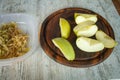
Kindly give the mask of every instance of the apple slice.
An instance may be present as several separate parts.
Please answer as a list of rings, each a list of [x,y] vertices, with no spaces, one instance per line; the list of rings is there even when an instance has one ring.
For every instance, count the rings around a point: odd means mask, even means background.
[[[75,20],[78,15],[79,17],[79,13],[74,13],[74,18]]]
[[[74,27],[73,31],[76,33],[79,31],[80,26],[84,27],[87,26],[95,24],[93,21],[84,21],[86,22],[81,22],[81,23]]]
[[[117,44],[118,43],[105,33],[102,31],[100,30],[96,32],[96,39],[102,42],[106,48],[112,48],[116,46]]]
[[[90,37],[94,35],[98,29],[99,28],[95,25],[89,25],[91,26],[87,26],[82,28],[78,31],[76,35],[79,37],[79,36]]]
[[[83,37],[79,37],[78,39],[77,37],[76,43],[77,47],[82,50],[88,52],[96,52],[100,51],[104,49],[104,47],[103,43],[94,39]]]
[[[52,40],[52,41],[56,47],[58,47],[63,54],[67,60],[74,60],[75,58],[75,53],[73,48],[69,41],[63,38],[55,38],[53,39]]]
[[[59,24],[60,26],[61,33],[61,37],[66,38],[68,38],[70,34],[71,28],[69,22],[65,19],[64,18],[60,18]]]
[[[89,20],[90,20],[96,23],[97,21],[97,16],[92,16],[86,19]]]
[[[76,24],[78,24],[82,22],[86,21],[86,18],[82,16],[77,16],[75,19]]]
[[[82,36],[86,37],[90,37],[94,35],[98,29],[99,28],[95,25],[92,25],[95,23],[92,21],[86,21],[84,22],[83,22],[79,24],[75,27],[74,28],[73,30],[77,37]]]
[[[97,15],[93,14],[89,14],[79,13],[75,13],[74,16],[76,24],[78,24],[85,21],[89,20],[92,21],[96,23],[97,21]]]

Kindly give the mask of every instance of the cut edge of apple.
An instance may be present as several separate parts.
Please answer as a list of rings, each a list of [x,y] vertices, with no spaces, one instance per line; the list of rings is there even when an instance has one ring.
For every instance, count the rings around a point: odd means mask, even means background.
[[[116,41],[104,32],[101,30],[99,30],[97,31],[95,37],[96,35],[96,39],[100,41],[104,44],[105,48],[113,48],[118,44],[117,41]]]
[[[76,24],[78,24],[85,21],[90,20],[96,23],[97,21],[97,15],[95,14],[88,14],[84,13],[86,14],[82,13],[74,13],[74,17]]]
[[[77,37],[81,36],[79,34],[80,32],[83,32],[84,33],[86,32],[86,34],[88,34],[88,36],[86,35],[86,37],[90,37],[93,36],[96,32],[98,30],[98,28],[93,21],[90,21],[88,20],[88,21],[83,22],[75,26],[73,29],[73,31],[76,34]],[[92,32],[94,32],[94,34],[92,34],[92,35],[88,34],[90,32],[90,29],[92,29],[94,27],[94,29],[95,31],[92,30]],[[89,31],[89,32],[86,31]],[[87,30],[88,29],[88,30]]]
[[[98,29],[99,28],[95,25],[89,25],[91,26],[87,26],[80,30],[76,33],[77,37],[84,36],[85,37],[89,37],[94,36]]]
[[[76,43],[77,47],[81,50],[87,52],[96,52],[100,51],[104,49],[104,47],[103,43],[97,40],[85,37],[79,37],[78,39],[77,37]]]

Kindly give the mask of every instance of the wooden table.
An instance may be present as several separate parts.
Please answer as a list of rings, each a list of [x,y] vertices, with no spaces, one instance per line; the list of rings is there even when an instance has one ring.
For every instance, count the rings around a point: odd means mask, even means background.
[[[39,40],[37,43],[38,43],[36,51],[33,53],[34,54],[24,61],[19,62],[8,66],[0,67],[0,80],[105,80],[116,79],[120,79],[120,44],[119,46],[120,40],[120,17],[117,12],[112,2],[112,0],[70,0],[0,0],[0,12],[1,14],[10,13],[25,13],[37,16],[37,20],[39,24],[40,25],[41,25],[45,18],[53,12],[63,8],[70,7],[79,7],[88,9],[93,10],[93,11],[98,13],[102,16],[109,22],[112,27],[114,31],[116,40],[118,43],[118,44],[114,49],[114,50],[110,56],[103,62],[95,66],[87,68],[74,68],[62,65],[54,61],[45,54],[45,53],[39,44]],[[38,31],[39,33],[40,26],[38,26]]]

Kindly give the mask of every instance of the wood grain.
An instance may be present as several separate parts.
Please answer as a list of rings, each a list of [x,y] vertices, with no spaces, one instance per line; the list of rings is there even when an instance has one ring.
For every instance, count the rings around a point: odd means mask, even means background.
[[[119,14],[120,16],[120,0],[112,0],[115,6],[115,7]]]
[[[98,20],[96,24],[98,27],[98,29],[103,31],[114,39],[114,33],[110,25],[103,17],[96,13],[90,10],[81,8],[64,8],[66,9],[62,9],[57,11],[53,13],[49,16],[46,18],[41,27],[40,36],[40,42],[43,49],[45,50],[46,54],[56,61],[60,63],[68,66],[77,67],[87,67],[95,65],[105,60],[111,53],[113,49],[109,49],[105,48],[105,49],[99,52],[90,53],[82,51],[81,50],[77,48],[76,43],[75,43],[77,38],[74,33],[73,30],[73,29],[76,25],[75,21],[74,20],[74,13],[79,13],[96,14],[98,19]],[[58,48],[56,48],[52,42],[52,38],[53,39],[57,37],[61,37],[60,29],[59,24],[59,20],[61,17],[67,19],[71,26],[71,33],[69,38],[68,39],[68,40],[72,45],[75,51],[75,53],[76,57],[74,61],[70,61],[66,60],[66,59],[63,55]],[[94,38],[95,38],[95,36],[91,37]]]
[[[62,65],[54,61],[45,54],[45,53],[39,44],[39,41],[35,42],[39,45],[38,46],[36,50],[31,57],[30,57],[24,61],[23,61],[7,66],[0,67],[0,80],[105,80],[116,79],[120,79],[120,35],[120,16],[118,15],[116,10],[112,2],[112,0],[93,0],[95,1],[87,0],[43,0],[0,0],[0,14],[13,13],[25,13],[33,15],[38,18],[36,22],[39,23],[38,29],[38,33],[39,31],[43,22],[47,16],[48,16],[52,13],[63,8],[70,7],[76,7],[85,8],[93,11],[98,13],[106,19],[110,24],[114,31],[116,42],[117,40],[118,44],[114,49],[111,55],[103,62],[95,66],[87,68],[75,68]]]

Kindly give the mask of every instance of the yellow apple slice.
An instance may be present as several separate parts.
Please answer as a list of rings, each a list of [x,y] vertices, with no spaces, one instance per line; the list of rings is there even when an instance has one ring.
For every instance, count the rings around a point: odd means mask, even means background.
[[[66,38],[68,38],[70,34],[71,28],[69,22],[65,19],[64,18],[60,18],[59,24],[60,26],[61,33],[61,37]]]
[[[96,32],[96,39],[102,42],[106,48],[112,48],[116,46],[117,42],[105,33],[102,31],[100,30]]]
[[[53,39],[52,40],[52,41],[56,47],[58,47],[63,54],[67,60],[74,60],[75,58],[75,53],[73,48],[69,41],[63,38],[55,38]]]
[[[104,49],[104,47],[103,43],[94,39],[89,38],[85,37],[79,37],[78,39],[77,37],[76,43],[77,47],[82,50],[86,52],[96,52],[100,51]]]
[[[89,14],[79,13],[74,13],[74,16],[76,24],[78,24],[85,21],[89,20],[95,22],[96,24],[97,20],[97,15],[93,14]]]
[[[92,21],[86,21],[84,22],[83,22],[74,27],[74,29],[73,30],[77,37],[81,36],[90,37],[94,35],[98,29],[99,28],[95,25],[92,25],[95,23]]]

